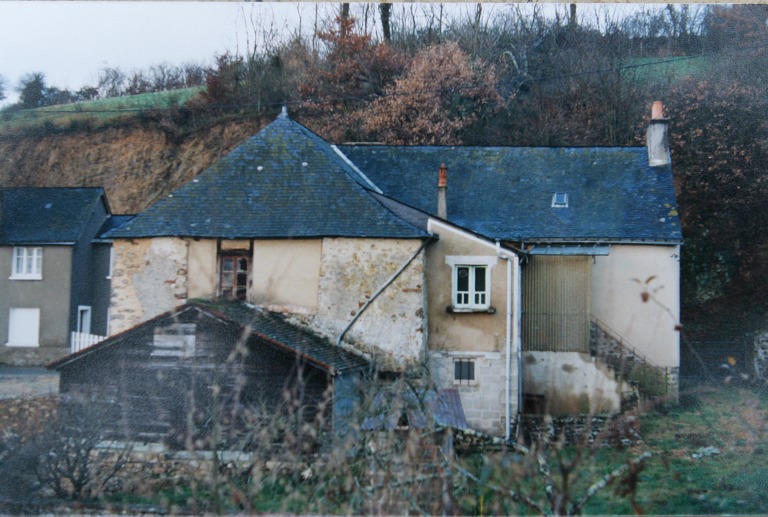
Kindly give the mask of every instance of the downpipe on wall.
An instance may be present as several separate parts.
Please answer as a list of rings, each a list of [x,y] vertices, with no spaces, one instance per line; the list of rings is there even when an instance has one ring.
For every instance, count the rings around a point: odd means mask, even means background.
[[[512,258],[502,252],[500,241],[496,241],[497,256],[507,262],[506,321],[506,363],[505,414],[505,439],[508,443],[511,438],[511,396],[512,382],[511,378],[512,370],[512,348],[514,343],[517,349],[518,379],[518,422],[516,428],[519,434],[522,413],[522,359],[519,326],[520,322],[519,313],[521,309],[518,302],[516,311],[513,302],[513,293],[520,293],[520,266],[518,261],[514,266]]]
[[[340,346],[345,335],[374,300],[388,287],[389,287],[420,253],[425,249],[427,245],[438,239],[433,233],[429,233],[429,235],[415,253],[404,262],[398,270],[380,286],[374,294],[368,299],[342,331],[337,338],[336,345]]]

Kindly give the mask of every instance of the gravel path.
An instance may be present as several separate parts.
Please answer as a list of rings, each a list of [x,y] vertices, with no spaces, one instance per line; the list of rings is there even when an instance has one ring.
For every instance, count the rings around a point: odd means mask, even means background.
[[[0,366],[0,399],[23,398],[32,398],[49,396],[58,394],[59,374],[48,370],[44,368],[20,367],[12,367]]]

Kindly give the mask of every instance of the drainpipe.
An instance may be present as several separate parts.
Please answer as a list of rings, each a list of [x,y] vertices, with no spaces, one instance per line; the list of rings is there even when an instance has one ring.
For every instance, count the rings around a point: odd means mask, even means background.
[[[405,262],[401,266],[365,303],[346,326],[339,335],[336,342],[337,346],[341,346],[342,341],[345,335],[368,307],[387,287],[393,283],[396,279],[421,252],[425,249],[427,245],[437,239],[434,234],[430,233],[428,238],[424,240],[424,241],[417,251]]]
[[[522,320],[522,272],[520,258],[516,262],[514,270],[514,289],[518,296],[518,302],[515,313],[515,320],[513,328],[515,333],[514,342],[517,349],[518,381],[518,410],[516,432],[518,439],[522,427],[523,405],[523,371],[522,348],[522,334],[521,330]]]
[[[505,335],[506,361],[505,365],[506,369],[505,380],[506,378],[505,397],[505,441],[510,441],[511,410],[510,406],[511,402],[511,358],[512,336],[512,312],[513,308],[512,281],[512,262],[509,257],[501,253],[500,240],[496,241],[497,256],[507,262],[507,282],[506,305],[506,330]]]
[[[514,265],[512,258],[501,253],[500,241],[496,240],[497,257],[507,261],[506,333],[506,387],[505,391],[506,421],[505,440],[510,441],[511,413],[511,372],[512,348],[516,346],[518,371],[517,401],[518,405],[516,433],[518,438],[521,426],[522,416],[522,389],[523,383],[521,333],[521,303],[513,304],[513,293],[521,293],[521,268],[518,260]],[[517,300],[521,301],[519,295]]]

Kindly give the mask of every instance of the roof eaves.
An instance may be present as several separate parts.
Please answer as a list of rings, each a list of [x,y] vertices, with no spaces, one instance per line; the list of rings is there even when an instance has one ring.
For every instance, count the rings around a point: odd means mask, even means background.
[[[113,346],[121,342],[134,332],[140,329],[153,324],[160,320],[173,316],[179,315],[190,310],[204,310],[204,308],[193,304],[184,304],[163,313],[112,336],[100,342],[51,362],[46,365],[47,369],[51,370],[60,368],[94,353]]]

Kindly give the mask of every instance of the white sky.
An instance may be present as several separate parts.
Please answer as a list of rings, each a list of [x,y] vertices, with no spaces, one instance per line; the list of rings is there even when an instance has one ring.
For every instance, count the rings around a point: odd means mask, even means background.
[[[84,85],[97,83],[98,71],[106,66],[117,67],[126,72],[162,63],[177,65],[187,62],[213,63],[214,55],[242,50],[248,36],[253,39],[252,20],[287,32],[286,20],[295,25],[300,9],[315,8],[311,5],[226,2],[118,2],[97,1],[75,2],[0,1],[0,75],[5,79],[7,96],[15,96],[14,88],[25,73],[44,72],[47,85],[62,88],[78,89]]]
[[[329,12],[338,8],[339,3],[316,4],[308,2],[249,2],[67,1],[14,1],[0,0],[0,75],[5,81],[7,100],[0,104],[7,104],[18,99],[15,90],[20,78],[26,73],[43,72],[47,85],[76,90],[85,85],[95,85],[100,70],[105,67],[117,67],[127,73],[162,63],[178,65],[188,62],[211,64],[216,53],[243,51],[254,38],[254,26],[284,34],[300,29],[305,34],[311,34],[317,9]],[[452,9],[474,9],[473,4],[444,4]],[[493,9],[503,8],[503,4],[494,4]]]

